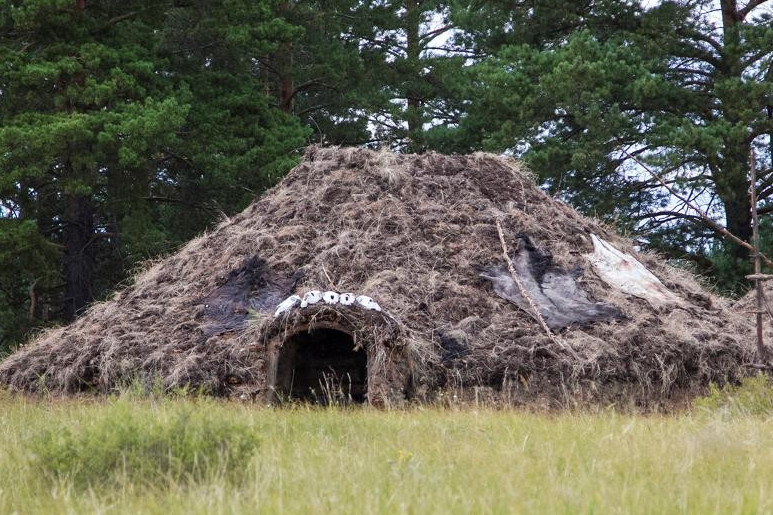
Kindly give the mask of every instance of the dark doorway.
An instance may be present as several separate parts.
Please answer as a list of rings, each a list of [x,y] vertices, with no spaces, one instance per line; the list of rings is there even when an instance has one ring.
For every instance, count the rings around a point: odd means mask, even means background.
[[[354,339],[347,333],[332,329],[316,329],[295,334],[286,340],[280,350],[277,363],[275,387],[280,400],[292,399],[321,404],[334,404],[363,403],[367,398],[367,356],[364,349],[354,350]]]

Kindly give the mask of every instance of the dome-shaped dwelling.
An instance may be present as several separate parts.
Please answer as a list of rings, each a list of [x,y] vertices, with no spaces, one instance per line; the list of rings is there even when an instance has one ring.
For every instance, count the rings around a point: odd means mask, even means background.
[[[111,391],[130,381],[161,382],[165,388],[190,387],[212,394],[279,402],[290,400],[317,402],[360,401],[383,405],[435,399],[449,389],[458,397],[565,406],[575,401],[632,402],[645,406],[666,404],[702,391],[710,382],[734,381],[752,371],[756,359],[751,326],[745,315],[728,309],[727,302],[706,292],[686,273],[670,267],[656,256],[636,252],[629,241],[540,191],[528,171],[510,159],[480,153],[471,156],[401,155],[367,150],[311,147],[301,164],[248,208],[138,275],[134,284],[96,305],[68,326],[47,331],[0,363],[0,381],[16,391],[62,393]]]

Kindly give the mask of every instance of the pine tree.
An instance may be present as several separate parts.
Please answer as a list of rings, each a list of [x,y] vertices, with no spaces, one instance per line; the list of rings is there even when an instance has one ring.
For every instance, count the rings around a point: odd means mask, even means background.
[[[279,16],[276,1],[251,2],[234,0],[148,3],[131,0],[0,0],[0,185],[0,327],[0,348],[17,339],[26,329],[47,320],[68,320],[122,279],[133,264],[179,244],[225,214],[237,212],[292,165],[307,134],[296,118],[284,112],[270,94],[257,66],[259,54],[277,49],[275,41],[292,38],[298,31]]]
[[[178,242],[186,241],[223,212],[230,215],[243,209],[260,193],[277,182],[295,163],[309,133],[287,107],[288,99],[282,97],[277,77],[269,71],[266,56],[279,53],[302,34],[302,30],[285,19],[281,2],[240,0],[219,1],[197,0],[168,10],[161,53],[168,57],[170,73],[185,86],[191,107],[176,143],[162,148],[159,153],[163,163],[163,179],[155,182],[152,193],[153,201],[164,216],[164,226],[172,228]]]
[[[434,0],[411,0],[407,2],[379,1],[355,2],[345,16],[348,22],[343,28],[342,38],[358,47],[363,71],[352,88],[351,98],[360,117],[365,118],[373,133],[374,144],[389,144],[392,148],[418,153],[436,144],[429,134],[430,126],[457,123],[458,112],[451,108],[446,100],[451,96],[449,81],[461,68],[463,57],[447,52],[445,42],[453,29],[445,3]]]
[[[3,2],[0,8],[1,39],[0,58],[4,65],[0,110],[2,121],[0,128],[1,168],[0,195],[18,211],[18,220],[35,220],[39,233],[60,246],[64,256],[61,271],[63,286],[53,315],[70,318],[93,298],[104,268],[109,268],[119,247],[115,212],[106,197],[125,194],[124,189],[147,181],[153,169],[146,156],[175,138],[175,132],[185,118],[187,106],[180,104],[168,86],[158,79],[154,48],[156,41],[150,21],[162,15],[158,4],[149,7],[143,2],[67,2],[52,0],[36,0],[21,2]]]
[[[710,234],[695,214],[669,198],[655,181],[627,156],[636,155],[687,196],[708,205],[716,216],[723,216],[728,229],[747,241],[751,233],[748,174],[750,149],[755,145],[761,167],[758,194],[766,213],[773,194],[770,161],[771,118],[773,39],[769,1],[703,0],[664,1],[647,10],[638,2],[592,2],[580,9],[544,10],[563,2],[531,0],[518,3],[524,9],[518,13],[500,11],[499,29],[468,40],[471,49],[487,56],[475,65],[473,77],[481,87],[470,90],[474,102],[463,128],[465,139],[495,150],[509,150],[523,155],[555,194],[559,192],[583,210],[645,232],[659,248],[681,258],[687,250],[701,264],[707,265],[706,250],[717,235]],[[736,281],[748,267],[747,250],[730,244],[729,267]],[[470,34],[475,34],[476,25],[468,20]]]

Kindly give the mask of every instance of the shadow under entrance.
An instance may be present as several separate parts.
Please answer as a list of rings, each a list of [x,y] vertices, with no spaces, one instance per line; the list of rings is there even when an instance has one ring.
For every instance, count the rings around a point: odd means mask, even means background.
[[[277,362],[275,388],[279,400],[286,400],[290,399],[322,404],[334,404],[361,403],[367,401],[367,355],[364,349],[354,350],[354,342],[352,336],[345,332],[332,329],[316,329],[302,332],[287,338],[280,349]]]

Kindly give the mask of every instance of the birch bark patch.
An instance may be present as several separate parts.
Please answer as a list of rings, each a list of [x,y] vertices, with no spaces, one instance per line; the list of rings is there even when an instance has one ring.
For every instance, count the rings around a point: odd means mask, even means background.
[[[645,300],[656,309],[671,306],[687,307],[684,301],[665,287],[659,279],[654,275],[640,262],[630,255],[620,251],[609,243],[594,234],[590,234],[594,247],[594,253],[585,255],[592,265],[595,272],[606,284],[625,293]]]

